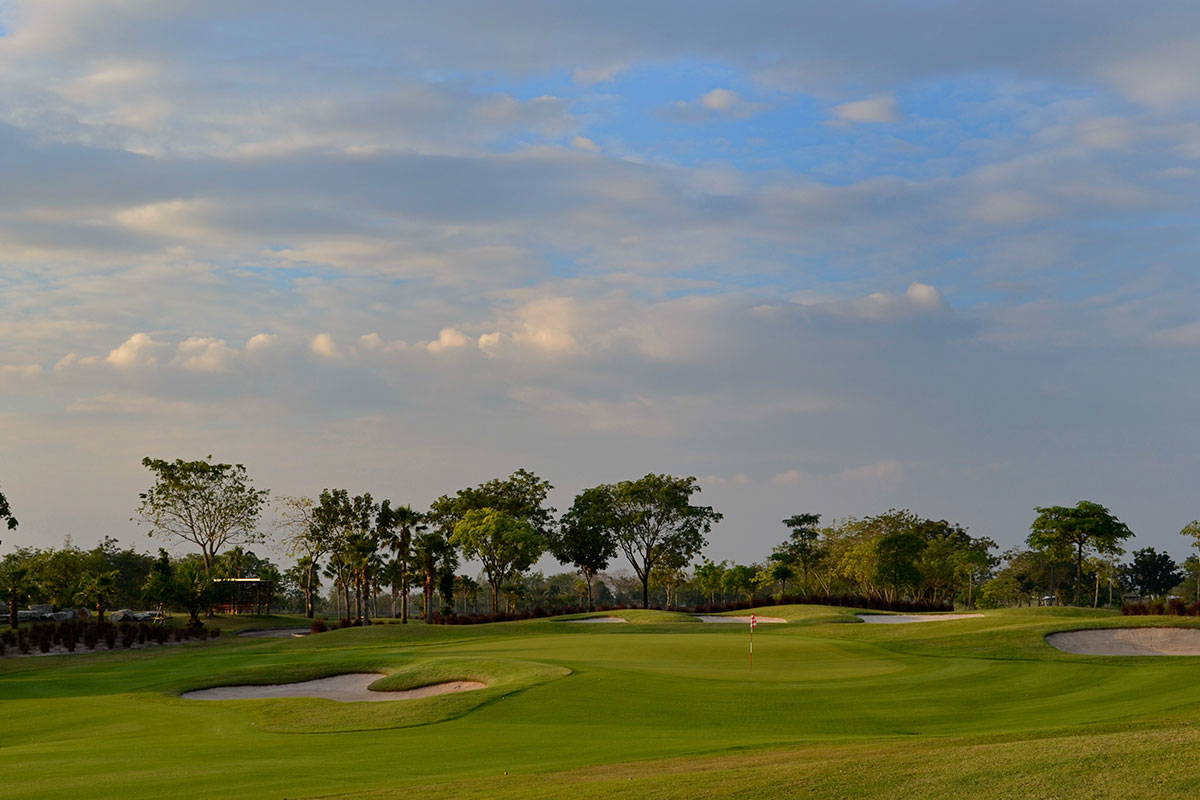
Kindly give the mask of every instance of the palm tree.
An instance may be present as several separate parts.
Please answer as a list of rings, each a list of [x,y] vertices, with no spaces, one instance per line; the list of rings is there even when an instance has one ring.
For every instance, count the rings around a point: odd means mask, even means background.
[[[436,530],[419,533],[413,540],[413,552],[414,560],[423,581],[424,615],[426,623],[432,623],[434,594],[443,573],[447,571],[452,572],[457,565],[457,557],[454,546]]]
[[[398,585],[402,594],[401,611],[401,623],[408,624],[408,595],[409,573],[413,564],[412,544],[414,535],[425,531],[427,527],[424,523],[425,516],[406,505],[390,508],[390,501],[385,500],[381,505],[377,525],[382,543],[390,548],[393,554],[393,562],[397,571],[396,580],[391,582],[394,597]]]
[[[21,561],[19,552],[5,557],[4,563],[0,565],[0,593],[7,597],[10,627],[15,630],[19,625],[18,606],[28,598],[33,585],[28,566]]]
[[[116,590],[116,585],[119,575],[117,570],[99,573],[93,573],[85,577],[77,596],[78,601],[95,608],[98,622],[103,625],[105,611],[108,607]]]

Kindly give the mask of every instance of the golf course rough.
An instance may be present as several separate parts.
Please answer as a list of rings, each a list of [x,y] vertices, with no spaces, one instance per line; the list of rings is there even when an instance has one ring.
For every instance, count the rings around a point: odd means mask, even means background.
[[[419,791],[443,797],[714,797],[893,797],[902,785],[919,797],[1180,797],[1200,787],[1200,772],[1183,753],[1200,742],[1200,695],[1193,659],[1090,656],[1060,652],[1045,641],[1048,634],[1076,629],[1164,627],[1162,620],[1121,618],[1109,612],[1066,608],[1007,610],[940,625],[853,625],[855,609],[785,606],[741,611],[785,618],[790,624],[758,627],[752,669],[747,659],[748,626],[702,624],[653,614],[618,625],[564,625],[554,619],[472,626],[377,625],[293,639],[231,637],[201,646],[0,662],[0,768],[0,798],[213,796],[222,798],[315,797],[403,798]],[[222,685],[300,682],[350,673],[384,673],[373,689],[407,689],[449,681],[478,680],[486,688],[402,702],[340,702],[305,698],[196,702],[179,697],[185,691]]]

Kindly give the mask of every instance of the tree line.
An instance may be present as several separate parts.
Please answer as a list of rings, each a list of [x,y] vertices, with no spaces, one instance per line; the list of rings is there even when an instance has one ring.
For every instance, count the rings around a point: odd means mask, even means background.
[[[271,500],[268,490],[256,488],[244,465],[215,463],[211,457],[196,461],[143,459],[153,482],[139,497],[133,520],[160,538],[189,543],[199,552],[179,557],[139,554],[108,539],[92,550],[22,548],[0,559],[0,593],[14,623],[18,604],[37,599],[59,608],[79,604],[97,611],[148,603],[188,611],[193,621],[219,599],[219,578],[255,576],[273,585],[282,603],[312,618],[321,610],[360,624],[385,613],[407,623],[414,591],[424,619],[481,613],[483,596],[492,615],[532,608],[558,609],[603,605],[690,606],[842,596],[879,604],[991,606],[1030,604],[1051,596],[1057,602],[1096,606],[1132,589],[1146,596],[1188,590],[1200,601],[1199,558],[1178,565],[1166,554],[1143,547],[1126,564],[1117,561],[1132,532],[1103,506],[1092,502],[1038,508],[1025,545],[996,556],[993,539],[973,536],[959,523],[924,518],[905,508],[821,525],[820,514],[801,513],[782,520],[788,536],[760,561],[746,564],[697,559],[721,513],[692,501],[700,488],[695,478],[655,474],[581,490],[562,515],[546,502],[553,485],[526,469],[436,498],[427,509],[329,487],[316,496],[276,498],[278,520],[274,534],[295,561],[286,571],[246,548],[270,539],[261,519]],[[530,569],[547,553],[572,572],[548,576]],[[6,498],[0,492],[0,518],[11,531],[18,524]],[[629,564],[631,578],[604,574],[617,559]],[[458,572],[463,558],[480,564],[479,580]],[[1200,548],[1200,523],[1193,522],[1180,531]]]

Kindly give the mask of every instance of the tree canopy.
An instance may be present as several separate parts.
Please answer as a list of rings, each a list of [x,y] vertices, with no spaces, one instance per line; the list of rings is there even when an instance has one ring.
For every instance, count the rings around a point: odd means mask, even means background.
[[[12,530],[18,526],[18,521],[13,515],[8,500],[2,491],[0,491],[0,520],[5,522],[7,529]]]
[[[443,495],[432,503],[427,518],[429,524],[438,528],[446,538],[452,535],[456,524],[463,519],[468,511],[486,509],[501,511],[516,519],[529,523],[542,537],[549,537],[554,524],[556,509],[544,505],[553,485],[529,471],[522,468],[515,471],[507,478],[490,480],[476,487],[458,490],[454,496]]]
[[[499,589],[510,577],[529,568],[546,549],[546,540],[528,520],[518,518],[502,510],[492,508],[470,509],[455,526],[450,543],[460,548],[465,556],[479,560],[482,564],[491,589],[493,614],[497,611]]]
[[[549,549],[560,563],[572,565],[579,570],[585,581],[587,589],[587,610],[594,609],[593,582],[597,574],[606,568],[613,557],[617,554],[618,546],[611,510],[613,501],[611,487],[603,485],[586,489],[576,496],[570,509],[564,513],[557,530],[549,539]]]
[[[1073,507],[1053,506],[1036,508],[1037,514],[1026,542],[1033,548],[1064,559],[1073,553],[1075,565],[1075,599],[1077,603],[1082,587],[1083,558],[1090,553],[1110,554],[1120,552],[1120,543],[1133,535],[1129,528],[1100,504],[1088,501],[1080,501]]]
[[[642,607],[649,606],[649,582],[652,571],[664,560],[676,558],[686,561],[696,555],[707,544],[706,533],[724,516],[710,507],[690,504],[691,496],[701,490],[695,477],[678,477],[662,474],[649,474],[637,480],[620,482],[610,487],[612,526],[619,546],[628,559],[642,585]]]
[[[155,482],[146,492],[139,494],[140,501],[136,519],[152,528],[150,533],[191,542],[200,548],[206,570],[211,571],[215,557],[226,545],[259,542],[265,537],[256,527],[269,492],[255,489],[244,465],[213,463],[210,456],[205,460],[191,461],[144,458],[142,464],[155,476]]]

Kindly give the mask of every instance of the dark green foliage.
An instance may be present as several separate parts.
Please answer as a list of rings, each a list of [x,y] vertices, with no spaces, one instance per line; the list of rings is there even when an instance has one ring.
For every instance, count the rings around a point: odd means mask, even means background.
[[[1083,590],[1083,561],[1086,554],[1093,553],[1109,554],[1120,552],[1120,543],[1133,535],[1127,526],[1116,518],[1102,505],[1088,501],[1080,501],[1073,507],[1054,506],[1037,508],[1038,515],[1032,524],[1027,541],[1032,548],[1045,552],[1057,558],[1066,558],[1074,555],[1075,570],[1074,593],[1076,603],[1080,602]]]
[[[571,507],[563,516],[557,529],[549,538],[549,550],[560,563],[569,564],[579,570],[587,585],[587,604],[589,611],[594,605],[593,585],[596,575],[605,569],[619,550],[611,512],[613,503],[611,486],[602,485],[587,489],[576,496]]]
[[[154,474],[155,482],[140,498],[136,520],[150,527],[152,533],[189,542],[200,548],[206,570],[211,570],[215,557],[226,545],[262,541],[263,537],[256,527],[269,492],[255,489],[245,467],[240,464],[216,464],[210,455],[206,460],[191,461],[144,458],[141,463]]]
[[[1183,580],[1184,574],[1168,553],[1156,551],[1152,546],[1134,551],[1132,561],[1122,568],[1122,575],[1127,584],[1138,590],[1142,595],[1153,596],[1162,596],[1169,592]]]
[[[7,529],[12,530],[18,526],[18,520],[13,516],[9,502],[5,495],[0,490],[0,521],[5,521]]]

